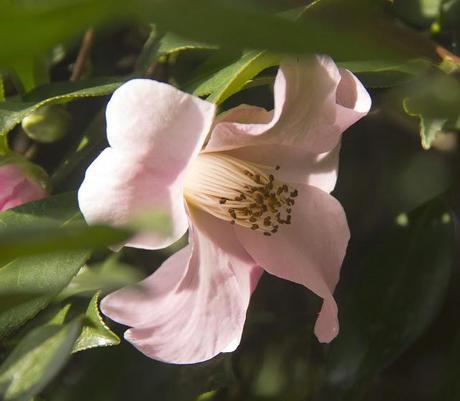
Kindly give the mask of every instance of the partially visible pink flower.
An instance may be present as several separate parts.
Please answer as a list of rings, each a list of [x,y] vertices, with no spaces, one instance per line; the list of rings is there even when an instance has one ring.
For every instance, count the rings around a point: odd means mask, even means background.
[[[47,193],[38,181],[27,175],[20,163],[7,163],[9,164],[0,165],[0,211],[2,211],[33,201],[41,199],[47,196]]]
[[[172,244],[189,230],[189,245],[172,256],[153,274],[136,287],[124,288],[104,298],[101,305],[103,313],[118,322],[131,327],[125,334],[126,339],[151,358],[176,363],[191,363],[206,360],[219,353],[233,351],[240,342],[250,296],[264,270],[276,276],[304,285],[324,300],[315,327],[315,334],[321,342],[330,342],[338,333],[337,306],[332,295],[338,280],[349,237],[349,230],[344,212],[338,201],[329,194],[336,182],[340,136],[342,132],[368,112],[371,102],[367,91],[349,71],[338,69],[329,57],[315,57],[307,60],[284,62],[280,68],[274,85],[275,105],[273,112],[254,106],[242,105],[216,117],[214,105],[162,83],[150,80],[130,80],[115,92],[107,107],[107,134],[110,147],[104,150],[88,169],[79,193],[80,208],[89,223],[102,222],[118,225],[152,209],[168,213],[172,223],[171,236],[148,230],[137,235],[125,245],[148,249],[158,249]]]

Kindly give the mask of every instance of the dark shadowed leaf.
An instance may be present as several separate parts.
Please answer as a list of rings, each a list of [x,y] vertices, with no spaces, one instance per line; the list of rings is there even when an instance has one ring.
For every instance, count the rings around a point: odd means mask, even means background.
[[[390,364],[420,336],[435,316],[443,300],[451,274],[454,245],[453,222],[449,211],[442,200],[437,199],[428,203],[406,216],[400,219],[398,224],[383,237],[377,240],[361,268],[356,282],[344,292],[340,316],[342,324],[341,332],[337,339],[331,344],[326,378],[331,394],[344,391],[353,399],[358,399],[362,390],[379,371]]]

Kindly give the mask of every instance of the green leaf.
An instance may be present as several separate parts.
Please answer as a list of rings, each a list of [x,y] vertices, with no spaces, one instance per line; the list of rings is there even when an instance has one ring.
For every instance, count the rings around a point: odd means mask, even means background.
[[[342,63],[338,63],[340,67],[345,68],[356,74],[364,85],[369,88],[387,88],[402,84],[413,79],[423,73],[427,71],[430,65],[426,60],[420,59],[415,59],[403,64],[372,60],[368,61],[351,61]]]
[[[240,90],[252,79],[263,70],[272,66],[279,64],[281,57],[264,51],[248,51],[243,54],[240,59],[215,73],[200,83],[194,90],[194,94],[198,96],[203,96],[209,94],[208,100],[217,104],[220,104],[232,95],[236,93]]]
[[[13,61],[11,68],[13,77],[17,88],[23,93],[30,91],[36,87],[45,84],[49,82],[48,67],[46,62],[41,59],[33,58],[25,58],[18,61]]]
[[[438,386],[437,397],[434,399],[446,401],[456,401],[460,399],[460,381],[458,380],[460,369],[458,362],[460,357],[460,331],[457,324],[457,330],[453,339],[453,342],[449,348],[449,355],[447,356],[447,360],[444,367],[443,373],[440,377],[440,385]]]
[[[452,217],[443,200],[435,199],[412,212],[399,218],[396,225],[383,237],[377,239],[360,269],[356,280],[347,287],[342,286],[338,301],[341,306],[341,333],[331,345],[328,354],[328,367],[326,373],[327,388],[333,393],[348,394],[344,399],[361,399],[362,392],[382,369],[389,365],[417,339],[434,319],[443,301],[451,276],[455,241]]]
[[[459,27],[460,21],[460,0],[445,0],[442,5],[442,12],[441,19],[443,28],[451,28],[455,29]]]
[[[37,89],[27,94],[23,101],[7,101],[0,103],[0,136],[4,135],[21,122],[24,118],[43,106],[53,104],[60,104],[88,97],[101,96],[106,95],[111,93],[121,85],[120,81],[115,82],[112,80],[103,79],[105,80],[84,81],[76,83],[67,82],[63,83],[53,83]]]
[[[293,22],[281,16],[275,16],[239,3],[210,0],[197,0],[192,2],[185,0],[174,0],[166,2],[150,2],[148,6],[154,21],[159,27],[167,31],[171,31],[183,37],[206,43],[210,41],[225,48],[268,50],[279,54],[319,53],[330,54],[333,58],[342,60],[351,59],[377,59],[406,60],[416,57],[434,58],[434,47],[432,43],[403,28],[378,9],[372,1],[358,0],[344,2],[340,0],[327,0],[317,1],[302,15],[302,23]],[[385,41],[380,40],[385,36]]]
[[[152,24],[149,35],[137,59],[135,67],[135,76],[143,76],[154,63],[156,63],[158,56],[159,41],[158,40],[158,33],[156,27]]]
[[[80,335],[76,341],[73,348],[73,352],[76,352],[98,347],[104,347],[116,345],[120,344],[120,338],[107,327],[99,313],[98,304],[99,293],[96,293],[92,298],[87,309],[83,327]]]
[[[64,365],[70,355],[72,347],[80,332],[81,326],[81,319],[77,319],[63,326],[48,324],[35,329],[24,337],[0,368],[0,393],[4,401],[28,401],[42,390],[54,377]]]
[[[417,27],[424,28],[428,28],[440,15],[442,0],[395,0],[393,3],[393,7],[395,14],[407,22]]]
[[[84,266],[60,295],[58,299],[62,299],[79,294],[91,292],[93,293],[98,290],[105,292],[111,292],[127,285],[133,284],[141,280],[143,277],[136,268],[118,261],[119,254],[113,254],[102,263],[89,266]]]
[[[0,157],[5,156],[9,153],[9,149],[8,142],[6,136],[4,136],[0,135]]]
[[[173,33],[168,33],[164,35],[160,41],[158,52],[161,55],[168,55],[176,53],[187,50],[198,50],[217,49],[218,46],[183,38]]]
[[[424,77],[414,82],[413,86],[407,89],[406,96],[403,100],[403,106],[404,110],[407,114],[418,118],[420,125],[420,135],[423,148],[429,150],[438,133],[446,126],[455,126],[460,116],[460,83],[452,77],[442,74],[437,74],[431,77]]]
[[[427,150],[430,149],[433,142],[437,137],[442,130],[448,119],[438,118],[432,118],[426,117],[422,114],[411,114],[420,118],[420,134],[422,147]],[[406,110],[408,109],[406,106]]]
[[[0,18],[0,37],[8,38],[0,50],[0,65],[11,65],[12,60],[17,63],[42,54],[58,44],[74,38],[88,28],[137,19],[153,22],[166,32],[170,31],[184,38],[202,43],[211,43],[227,48],[269,50],[276,53],[321,53],[328,54],[337,59],[392,59],[405,60],[420,56],[434,59],[434,48],[431,42],[401,27],[383,13],[370,0],[326,0],[316,1],[303,16],[303,23],[299,24],[237,2],[213,0],[181,0],[159,1],[136,0],[131,2],[120,0],[76,0],[68,1],[44,0],[40,2],[14,2],[2,0],[2,14]]]
[[[53,0],[31,1],[18,1],[0,0],[0,7],[2,11],[0,17],[0,37],[9,39],[4,41],[0,51],[0,65],[7,66],[26,62],[51,50],[53,46],[74,39],[86,29],[108,23],[125,21],[134,15],[133,5],[121,0],[71,0],[59,1]]]
[[[1,102],[5,101],[5,93],[4,86],[3,75],[0,71],[0,102]]]
[[[80,223],[75,222],[61,227],[51,227],[41,224],[34,223],[20,229],[16,229],[4,230],[0,228],[0,262],[20,257],[35,255],[40,255],[55,252],[79,250],[91,250],[104,249],[111,245],[115,245],[122,242],[131,236],[132,232],[126,229],[121,229],[105,226],[99,226],[95,225],[89,226],[81,220],[82,216],[79,216]],[[0,213],[0,222],[2,221],[15,212],[7,211],[4,218]]]
[[[31,257],[22,257],[0,263],[0,306],[0,338],[21,325],[34,316],[42,309],[59,293],[64,289],[88,258],[90,254],[87,250],[75,250]],[[27,204],[0,214],[0,225],[2,231],[18,229],[24,226],[41,224],[45,227],[62,227],[80,216],[74,194],[66,194],[48,198],[44,200]]]

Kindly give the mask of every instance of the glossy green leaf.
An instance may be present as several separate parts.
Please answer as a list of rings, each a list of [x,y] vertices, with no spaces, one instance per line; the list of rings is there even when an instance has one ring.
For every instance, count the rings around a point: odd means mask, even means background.
[[[398,219],[398,223],[382,237],[377,239],[360,269],[356,282],[342,288],[339,297],[341,325],[341,333],[331,344],[328,355],[328,367],[326,375],[327,387],[331,393],[345,393],[349,399],[361,399],[362,392],[378,372],[390,364],[420,336],[435,317],[443,301],[451,275],[455,242],[452,217],[442,199],[436,199],[417,209],[403,218]]]
[[[158,53],[161,55],[168,55],[186,50],[197,50],[216,49],[218,46],[214,45],[201,42],[190,40],[179,36],[173,33],[168,33],[164,35],[160,42]]]
[[[96,293],[92,298],[87,309],[83,326],[81,333],[74,345],[73,352],[76,352],[98,347],[104,347],[116,345],[120,344],[120,338],[107,327],[100,314],[98,306],[99,293]]]
[[[108,95],[122,84],[111,80],[96,80],[76,83],[67,82],[63,83],[53,83],[36,89],[28,94],[23,101],[7,101],[0,103],[0,136],[6,134],[24,119],[24,118],[43,106],[53,104],[60,104],[79,99],[89,97]]]
[[[194,90],[194,94],[200,96],[209,95],[208,100],[217,104],[220,104],[232,95],[236,93],[240,90],[252,79],[263,70],[272,66],[279,64],[281,57],[264,51],[247,51],[237,61],[225,67],[204,80]]]
[[[26,335],[0,367],[0,393],[4,401],[28,401],[42,390],[54,377],[64,365],[70,355],[72,347],[80,332],[81,326],[81,319],[77,319],[63,326],[52,324],[48,324],[37,328]]]
[[[9,260],[4,260],[0,265],[0,338],[19,326],[34,316],[50,302],[71,280],[88,258],[90,253],[86,250],[75,250],[73,251],[58,252],[32,257],[25,257]],[[76,202],[75,194],[66,194],[48,198],[44,200],[27,204],[9,211],[0,213],[0,226],[2,231],[15,230],[28,225],[41,225],[52,228],[61,227],[73,221],[80,216]]]

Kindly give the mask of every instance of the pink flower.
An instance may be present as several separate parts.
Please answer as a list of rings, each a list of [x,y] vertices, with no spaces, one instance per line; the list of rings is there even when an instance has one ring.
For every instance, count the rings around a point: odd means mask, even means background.
[[[29,202],[41,199],[47,196],[47,192],[43,188],[37,181],[26,175],[23,168],[18,163],[10,163],[6,164],[0,165],[0,212],[23,204]]]
[[[103,313],[118,322],[131,327],[125,334],[126,339],[151,358],[174,363],[192,363],[206,360],[221,352],[233,351],[240,342],[250,296],[264,270],[276,276],[304,285],[324,300],[314,329],[320,342],[330,342],[338,333],[337,307],[332,294],[337,283],[349,236],[346,218],[341,204],[328,193],[334,188],[337,176],[338,152],[341,133],[369,111],[371,100],[365,89],[350,72],[338,69],[329,57],[315,57],[307,60],[288,61],[281,65],[274,85],[275,105],[273,112],[255,106],[241,105],[215,118],[215,106],[163,83],[140,79],[129,81],[115,92],[107,107],[107,133],[110,147],[105,149],[88,169],[79,193],[80,207],[87,221],[123,224],[145,210],[162,210],[170,215],[173,232],[167,237],[157,232],[141,232],[125,245],[147,249],[158,249],[172,244],[189,230],[189,245],[166,260],[158,270],[135,288],[124,288],[104,298],[101,305]]]

